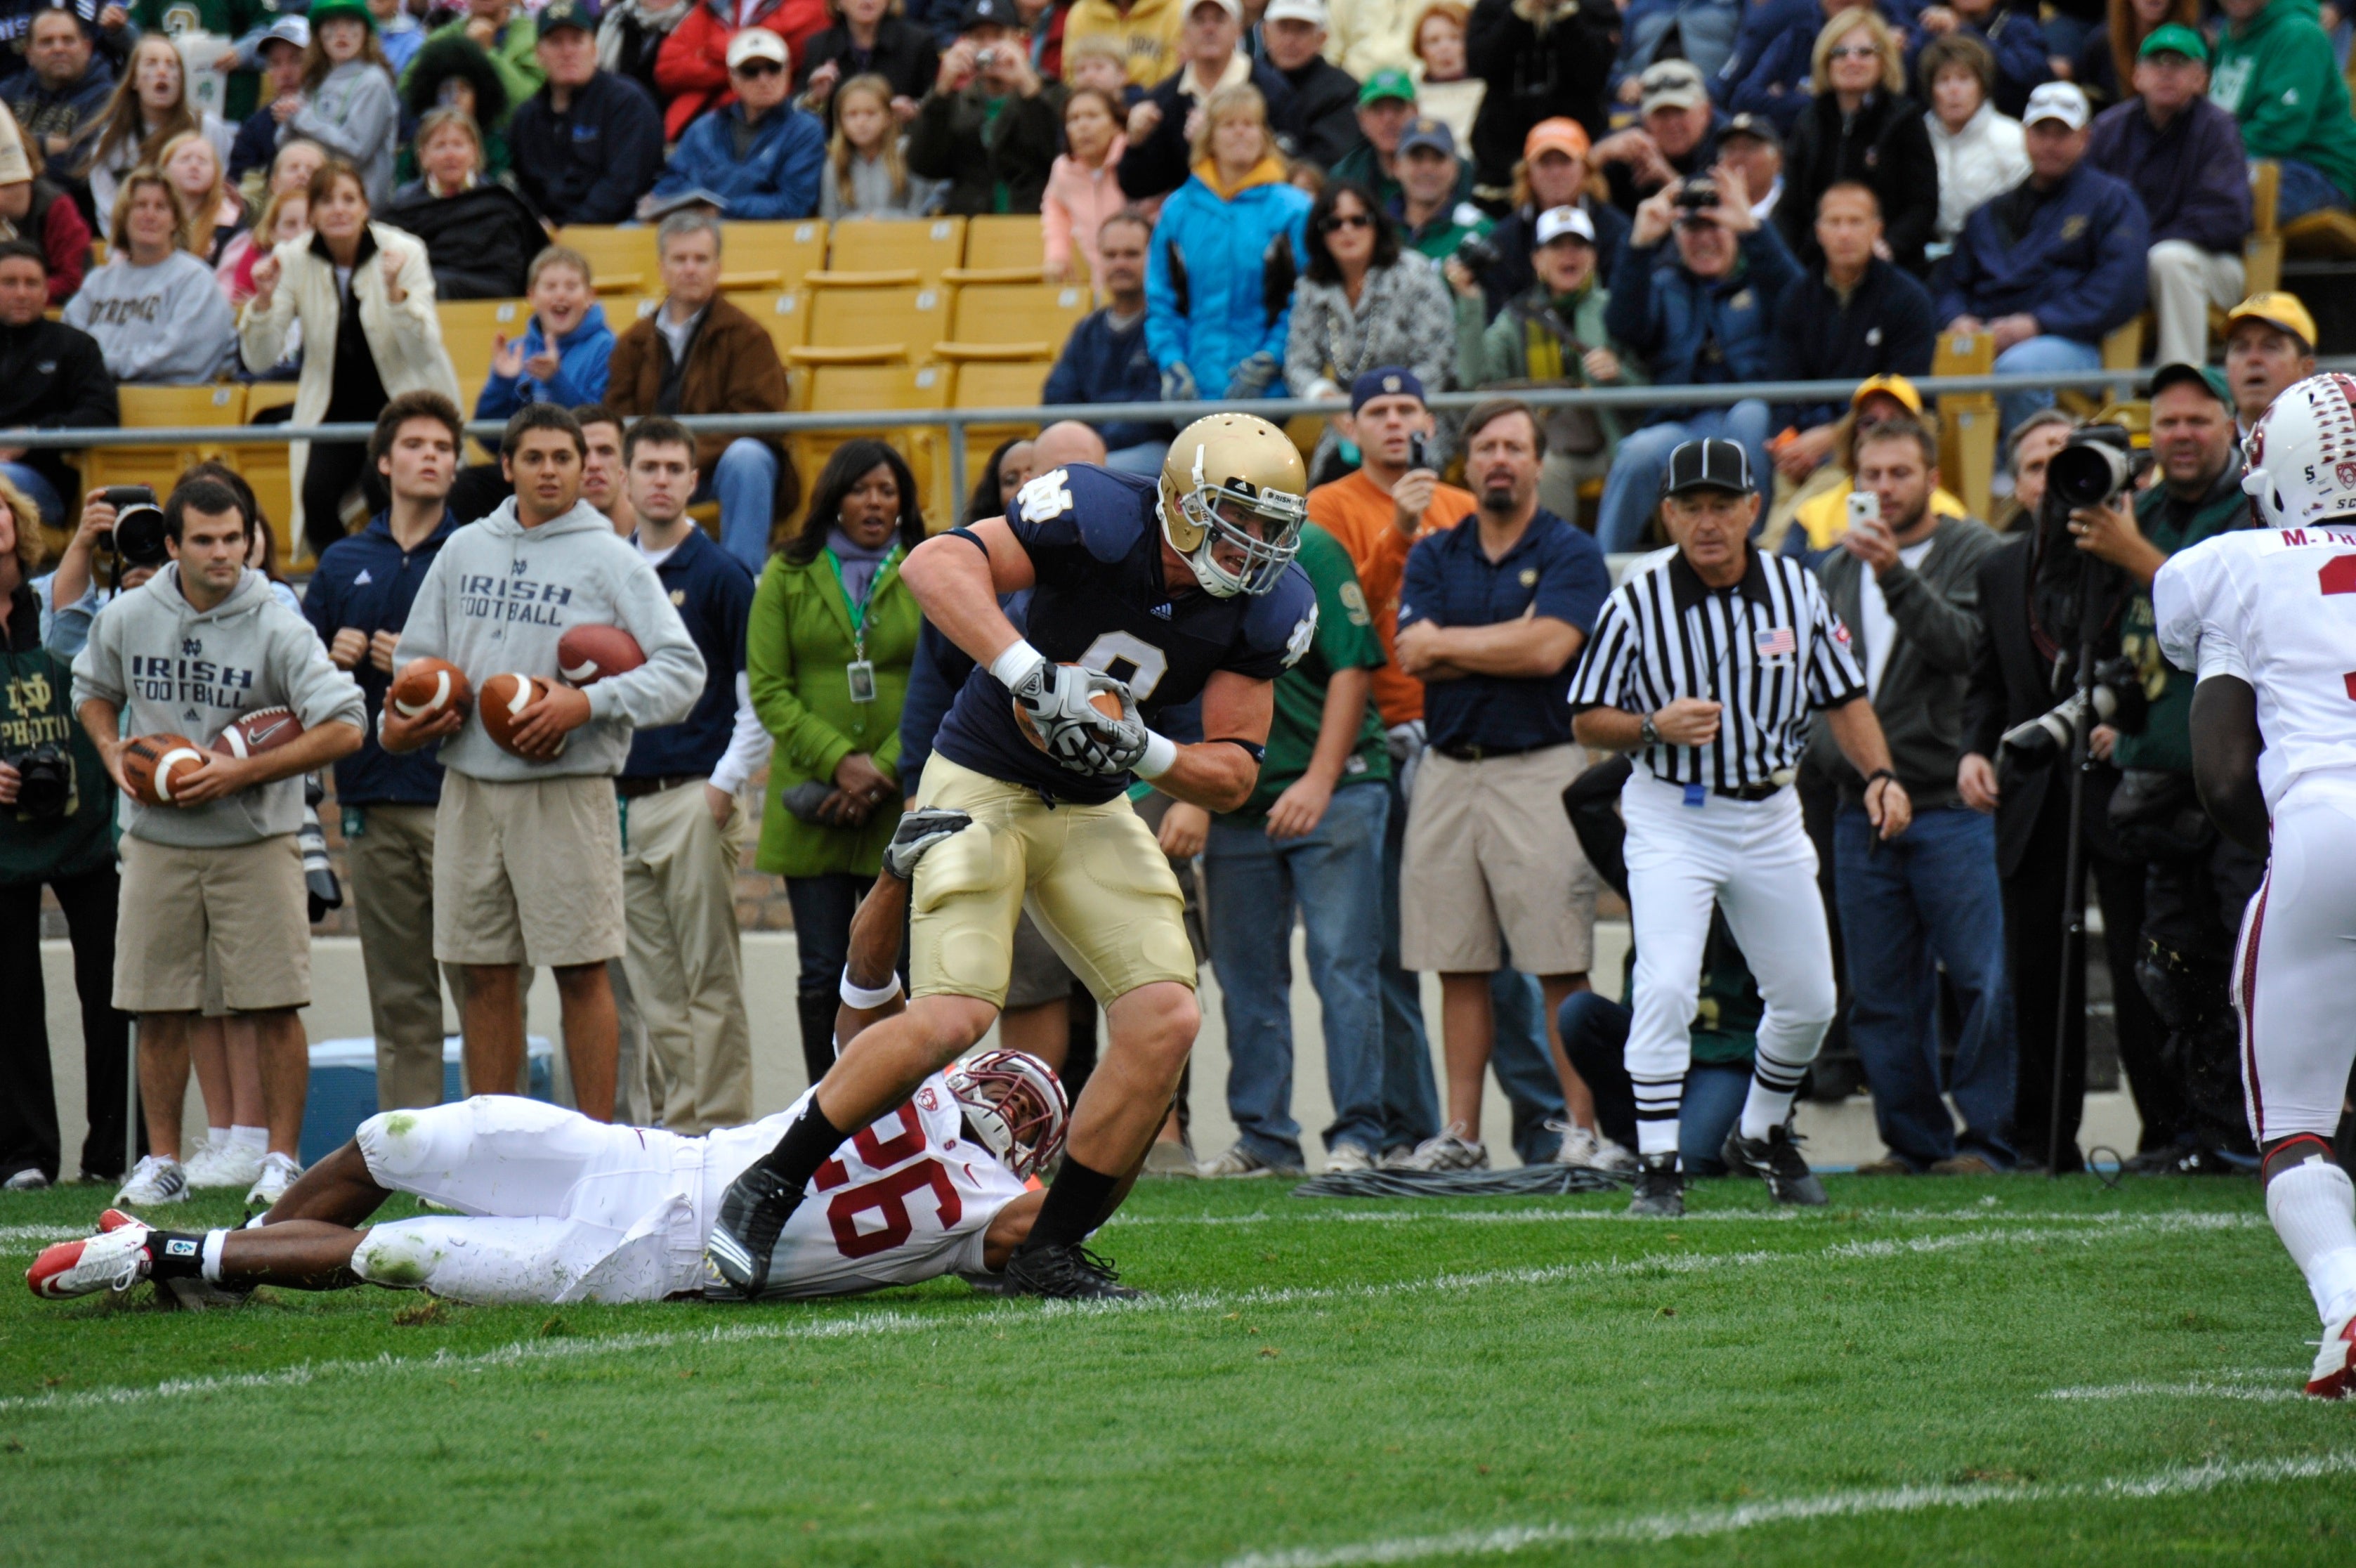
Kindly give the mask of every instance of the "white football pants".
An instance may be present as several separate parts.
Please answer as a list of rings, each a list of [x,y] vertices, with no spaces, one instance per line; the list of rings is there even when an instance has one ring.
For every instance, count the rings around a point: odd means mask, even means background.
[[[2233,999],[2239,1013],[2246,1108],[2254,1136],[2262,1144],[2303,1132],[2330,1139],[2336,1131],[2356,1045],[2347,1016],[2356,992],[2356,775],[2339,771],[2302,775],[2275,806],[2271,858],[2266,876],[2244,914],[2233,979]]]

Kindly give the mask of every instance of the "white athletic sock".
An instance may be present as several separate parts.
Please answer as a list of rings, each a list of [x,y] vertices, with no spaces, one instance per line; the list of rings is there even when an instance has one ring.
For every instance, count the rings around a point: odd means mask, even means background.
[[[225,1149],[230,1145],[233,1130],[230,1126],[211,1126],[208,1125],[205,1147],[209,1149]]]
[[[1772,1057],[1763,1048],[1755,1053],[1753,1073],[1740,1121],[1740,1134],[1746,1140],[1764,1140],[1772,1128],[1784,1122],[1789,1117],[1796,1091],[1806,1072],[1808,1063],[1786,1063]]]
[[[223,1249],[229,1231],[223,1229],[208,1230],[205,1236],[201,1256],[201,1275],[206,1282],[217,1285],[221,1283],[221,1260]]]
[[[228,1130],[231,1146],[241,1150],[256,1152],[266,1151],[268,1144],[268,1131],[266,1127],[238,1125]]]
[[[2356,1186],[2346,1172],[2318,1154],[2274,1176],[2265,1188],[2269,1219],[2305,1277],[2323,1322],[2327,1325],[2356,1313]]]
[[[1663,1079],[1649,1079],[1632,1075],[1632,1088],[1635,1104],[1638,1153],[1648,1155],[1678,1152],[1683,1076]]]

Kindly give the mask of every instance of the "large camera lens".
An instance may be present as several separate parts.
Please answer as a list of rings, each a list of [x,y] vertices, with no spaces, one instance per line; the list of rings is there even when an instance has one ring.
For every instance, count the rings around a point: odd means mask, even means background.
[[[113,529],[113,545],[122,564],[125,567],[162,567],[169,559],[164,514],[151,503],[129,507],[118,513]]]
[[[2063,448],[2051,458],[2048,470],[2049,489],[2071,508],[2104,506],[2131,486],[2136,470],[2133,456],[2122,440],[2109,437],[2105,427],[2097,427],[2103,434],[2084,430],[2072,435]]]

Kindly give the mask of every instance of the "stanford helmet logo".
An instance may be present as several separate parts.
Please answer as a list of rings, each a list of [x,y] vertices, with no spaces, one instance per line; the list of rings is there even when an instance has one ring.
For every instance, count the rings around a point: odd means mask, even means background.
[[[2342,487],[2356,488],[2356,461],[2345,461],[2336,464],[2335,472],[2339,482]]]

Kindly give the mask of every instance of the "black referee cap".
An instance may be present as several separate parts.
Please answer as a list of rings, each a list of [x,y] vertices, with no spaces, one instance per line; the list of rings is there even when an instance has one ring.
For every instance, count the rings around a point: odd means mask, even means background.
[[[1662,494],[1676,495],[1696,489],[1713,489],[1747,496],[1757,489],[1746,448],[1736,441],[1711,438],[1683,442],[1673,449],[1662,478]]]

